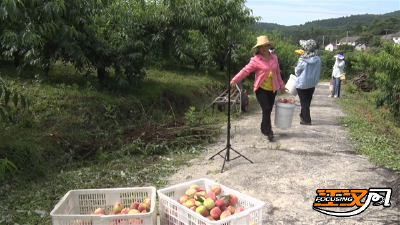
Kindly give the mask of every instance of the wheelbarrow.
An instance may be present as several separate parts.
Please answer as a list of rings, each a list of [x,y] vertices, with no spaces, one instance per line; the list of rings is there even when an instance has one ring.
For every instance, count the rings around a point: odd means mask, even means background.
[[[218,97],[216,97],[214,101],[204,109],[207,111],[212,105],[213,111],[214,114],[214,110],[216,104],[218,109],[220,111],[224,111],[226,106],[230,107],[230,111],[234,107],[238,115],[242,112],[248,112],[249,106],[249,101],[247,93],[248,92],[244,89],[240,89],[238,85],[236,84],[235,83],[235,87],[230,89],[230,103],[228,98],[229,93],[229,89],[223,90]]]

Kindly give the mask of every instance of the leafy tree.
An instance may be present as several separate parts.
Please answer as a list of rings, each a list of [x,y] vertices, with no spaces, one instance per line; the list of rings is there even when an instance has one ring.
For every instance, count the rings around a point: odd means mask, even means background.
[[[179,48],[180,58],[184,60],[186,58],[188,58],[193,61],[194,65],[194,67],[197,72],[200,68],[200,65],[209,58],[208,57],[209,48],[207,39],[197,30],[190,30],[189,33],[189,38],[186,42],[182,42],[179,46]]]
[[[201,10],[202,20],[199,20],[197,24],[201,33],[207,38],[211,55],[221,71],[224,69],[225,64],[224,60],[228,45],[233,41],[240,42],[246,35],[248,28],[258,20],[258,18],[251,16],[251,10],[245,6],[245,0],[234,0],[230,1],[222,0],[206,0],[202,2]]]
[[[366,32],[362,32],[360,35],[359,40],[361,43],[365,43],[368,44],[372,42],[374,35],[372,33]]]
[[[381,94],[376,98],[376,102],[377,106],[381,106],[386,104],[395,117],[400,115],[400,77],[397,75],[400,74],[400,67],[398,66],[400,63],[400,46],[394,46],[389,43],[383,43],[383,50],[376,55],[368,54],[368,60],[375,71],[376,83],[381,90]]]

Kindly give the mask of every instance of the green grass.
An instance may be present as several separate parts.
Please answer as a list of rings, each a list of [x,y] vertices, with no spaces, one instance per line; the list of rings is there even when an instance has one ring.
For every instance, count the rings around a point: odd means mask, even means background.
[[[375,108],[375,98],[378,93],[378,91],[370,93],[354,92],[353,88],[344,88],[344,93],[342,94],[340,99],[335,100],[340,106],[341,104],[343,111],[349,116],[341,117],[339,118],[342,125],[348,124],[349,135],[348,139],[353,142],[353,147],[358,153],[368,157],[374,162],[393,170],[400,171],[400,124],[398,118],[394,118],[385,107]],[[349,90],[355,94],[350,94],[349,91]]]
[[[74,189],[148,186],[163,187],[167,184],[166,178],[183,166],[190,166],[188,161],[202,153],[204,144],[214,141],[227,117],[227,111],[219,112],[216,108],[213,115],[211,110],[202,113],[201,109],[209,105],[224,87],[226,73],[216,72],[197,72],[189,67],[182,67],[178,70],[147,69],[147,76],[139,86],[117,87],[112,80],[105,85],[100,85],[95,74],[87,72],[77,73],[71,66],[58,63],[52,67],[47,76],[43,71],[26,67],[18,77],[11,61],[1,61],[0,76],[6,81],[7,86],[33,98],[33,104],[29,110],[20,110],[12,116],[12,121],[1,121],[0,127],[4,132],[0,132],[0,158],[12,159],[19,169],[19,175],[6,174],[7,180],[0,184],[0,224],[51,224],[49,213],[62,196],[68,191]],[[157,127],[164,124],[178,123],[178,128],[170,127],[171,131],[184,137],[174,142],[162,140],[163,136],[151,139],[151,142],[145,142],[147,138],[157,136],[152,133],[140,133],[151,127]],[[179,128],[185,125],[178,122],[189,112],[189,106],[196,106],[195,111],[185,119],[195,124],[191,133]],[[250,113],[259,108],[252,89],[248,89],[250,96]],[[48,213],[43,217],[33,211],[40,210]],[[201,140],[189,141],[192,137],[202,136]],[[239,117],[232,113],[233,120]],[[131,135],[132,139],[125,139],[127,135]],[[240,117],[248,115],[243,112]]]

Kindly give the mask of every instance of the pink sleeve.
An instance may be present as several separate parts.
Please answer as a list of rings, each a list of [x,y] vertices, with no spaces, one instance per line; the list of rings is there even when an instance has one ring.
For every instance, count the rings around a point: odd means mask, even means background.
[[[234,76],[232,80],[236,82],[236,83],[239,82],[247,76],[252,72],[254,72],[257,67],[256,66],[256,62],[252,57],[250,61],[237,75]]]

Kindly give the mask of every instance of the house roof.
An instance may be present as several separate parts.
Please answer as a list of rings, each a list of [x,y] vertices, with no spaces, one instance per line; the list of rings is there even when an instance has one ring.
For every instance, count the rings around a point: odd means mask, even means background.
[[[394,34],[389,34],[386,36],[387,35],[383,35],[382,34],[381,39],[386,40],[384,39],[389,40],[395,37],[400,37],[400,31]]]
[[[359,37],[360,36],[348,36],[350,37],[345,37],[339,40],[339,42],[343,43],[346,42],[346,38],[347,38],[347,42],[354,42],[358,41]]]

